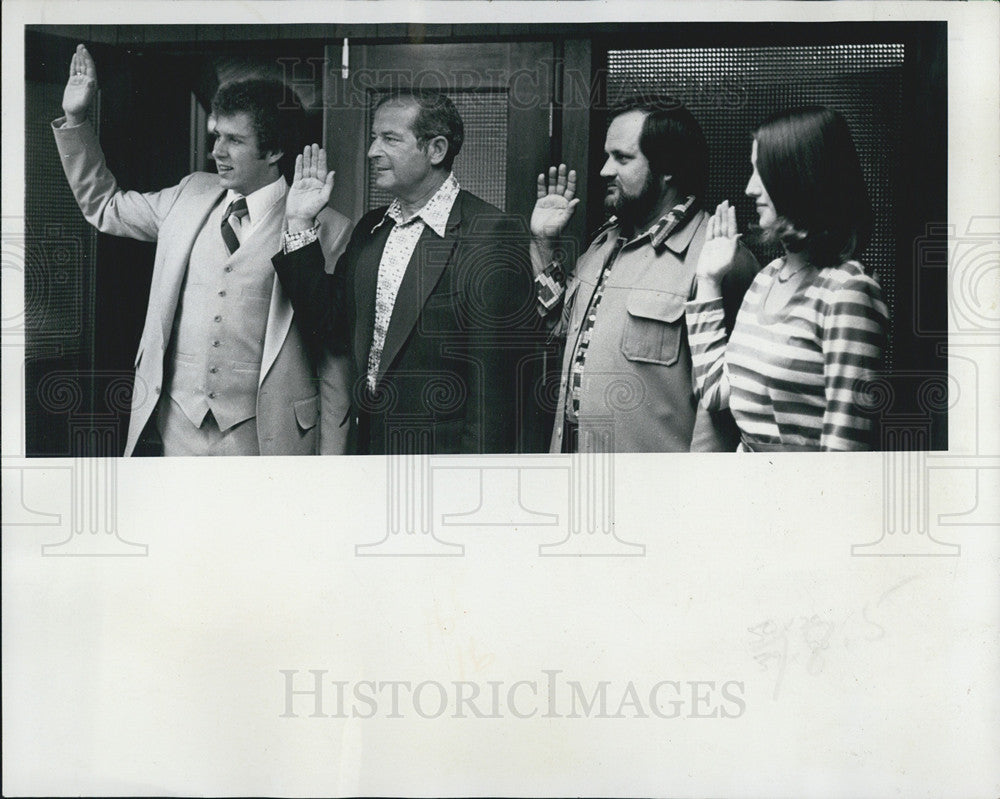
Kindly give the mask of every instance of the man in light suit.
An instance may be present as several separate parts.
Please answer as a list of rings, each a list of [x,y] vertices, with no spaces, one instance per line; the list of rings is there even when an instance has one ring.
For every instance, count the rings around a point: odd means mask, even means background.
[[[332,186],[323,151],[314,145],[303,153],[287,203],[288,230],[282,252],[274,257],[275,268],[307,331],[331,351],[349,353],[354,371],[354,421],[357,427],[357,452],[364,454],[469,453],[515,452],[517,447],[519,357],[530,354],[530,325],[537,319],[523,224],[459,187],[451,168],[464,138],[462,119],[447,96],[426,92],[400,92],[384,97],[375,110],[369,156],[377,187],[393,195],[394,201],[365,215],[357,225],[333,275],[324,272],[322,251],[315,241],[325,224],[315,214],[325,205]]]
[[[287,183],[281,169],[296,150],[302,112],[280,82],[265,80],[235,81],[221,86],[212,102],[215,142],[212,152],[219,174],[193,173],[175,186],[152,193],[121,191],[107,167],[94,130],[86,118],[97,87],[96,68],[89,52],[80,44],[73,57],[63,101],[64,117],[52,123],[65,174],[86,220],[103,232],[157,243],[149,302],[136,362],[136,377],[125,454],[196,455],[314,454],[317,450],[320,395],[313,357],[302,340],[291,306],[274,277],[269,258],[281,241]],[[343,216],[325,207],[319,214],[323,222],[322,261],[331,265],[346,243],[349,224]],[[329,415],[346,414],[347,402],[344,361],[326,371],[324,395],[338,406]],[[343,432],[333,427],[324,451],[343,449]]]

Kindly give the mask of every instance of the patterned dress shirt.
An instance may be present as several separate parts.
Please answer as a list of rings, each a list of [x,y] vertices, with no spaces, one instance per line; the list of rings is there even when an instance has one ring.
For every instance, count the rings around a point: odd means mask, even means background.
[[[453,172],[424,206],[405,219],[398,199],[393,200],[382,219],[372,229],[372,233],[388,220],[395,225],[390,231],[381,257],[376,292],[375,323],[368,361],[367,384],[370,390],[375,391],[382,352],[396,297],[408,264],[425,227],[430,227],[441,239],[445,235],[448,219],[461,188]],[[286,254],[312,243],[318,239],[319,225],[294,233],[286,231],[283,238],[283,250]]]
[[[376,290],[374,331],[368,361],[367,383],[370,390],[375,391],[383,348],[397,293],[418,241],[426,227],[430,227],[442,239],[445,234],[449,215],[460,190],[459,182],[451,173],[437,191],[422,208],[405,219],[398,199],[393,200],[382,219],[372,228],[372,233],[389,219],[395,224],[390,231],[381,257]]]

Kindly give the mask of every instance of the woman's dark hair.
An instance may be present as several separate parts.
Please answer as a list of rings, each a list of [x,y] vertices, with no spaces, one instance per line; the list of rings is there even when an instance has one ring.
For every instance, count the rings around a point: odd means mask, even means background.
[[[803,252],[814,266],[821,267],[836,265],[855,256],[867,243],[871,232],[872,212],[857,153],[847,124],[839,113],[826,107],[812,106],[783,111],[767,119],[754,134],[757,144],[756,168],[779,218],[767,233],[777,239],[791,252]]]
[[[295,158],[302,149],[302,140],[305,133],[305,112],[295,92],[281,81],[268,78],[252,78],[225,83],[219,87],[212,100],[212,113],[217,116],[227,116],[242,113],[249,114],[257,137],[259,154],[282,152],[282,157],[278,163],[280,170],[287,180],[291,181]]]

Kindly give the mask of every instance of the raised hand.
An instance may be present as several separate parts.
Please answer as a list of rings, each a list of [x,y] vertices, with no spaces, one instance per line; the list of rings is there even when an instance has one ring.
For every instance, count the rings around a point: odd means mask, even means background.
[[[553,239],[559,236],[568,223],[579,200],[575,195],[577,175],[574,169],[567,172],[566,164],[561,164],[557,167],[553,166],[549,168],[547,181],[544,173],[538,175],[537,184],[537,200],[531,216],[530,225],[532,236],[538,239]]]
[[[72,126],[79,124],[85,120],[94,96],[98,88],[96,66],[91,56],[83,44],[78,44],[70,63],[69,77],[63,96],[62,105],[67,124]]]
[[[708,219],[706,238],[700,254],[696,270],[697,277],[700,285],[718,287],[724,277],[732,268],[738,240],[735,211],[728,201],[724,201],[717,206],[716,212]]]
[[[286,199],[286,217],[289,231],[293,232],[311,227],[315,224],[315,218],[329,201],[334,183],[334,171],[327,171],[325,150],[316,143],[305,147],[302,153],[296,157],[293,180]]]

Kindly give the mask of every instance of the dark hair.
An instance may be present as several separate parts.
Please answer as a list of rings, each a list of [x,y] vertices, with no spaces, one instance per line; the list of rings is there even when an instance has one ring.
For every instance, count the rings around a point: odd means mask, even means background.
[[[259,154],[281,152],[282,156],[278,163],[279,168],[287,180],[291,180],[295,158],[302,148],[302,140],[305,130],[305,112],[294,91],[280,80],[264,78],[252,78],[224,83],[217,90],[212,100],[212,113],[216,116],[228,116],[245,112],[250,116],[257,139]]]
[[[640,150],[649,163],[651,170],[656,177],[671,175],[680,194],[694,194],[700,201],[706,192],[708,175],[708,147],[702,128],[688,109],[679,100],[669,95],[638,92],[621,99],[611,107],[610,120],[635,109],[646,113],[639,141]]]
[[[402,89],[388,93],[379,99],[375,107],[375,111],[389,103],[410,103],[418,106],[418,112],[413,125],[413,133],[422,147],[433,138],[440,136],[446,137],[448,148],[440,168],[450,170],[455,158],[460,152],[464,139],[464,124],[454,104],[449,97],[442,93],[415,89]]]
[[[769,233],[792,252],[803,252],[814,266],[821,267],[836,265],[851,258],[867,244],[871,232],[872,211],[858,157],[847,123],[837,111],[821,106],[811,106],[783,111],[767,119],[754,134],[757,142],[757,170],[778,216],[777,221]]]

